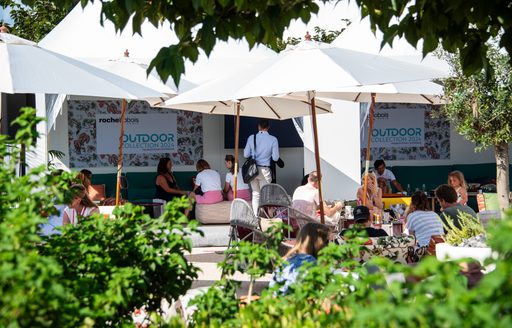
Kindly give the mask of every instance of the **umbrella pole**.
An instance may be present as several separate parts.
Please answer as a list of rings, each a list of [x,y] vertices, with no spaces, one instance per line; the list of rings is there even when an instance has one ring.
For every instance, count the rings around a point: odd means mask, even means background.
[[[368,133],[366,153],[365,170],[364,176],[363,195],[363,205],[366,206],[367,202],[368,177],[369,169],[371,154],[370,148],[374,122],[374,116],[375,100],[376,94],[372,92],[371,97],[371,103],[369,117],[369,122]]]
[[[311,97],[310,91],[307,96],[310,98],[310,102],[313,128],[314,144],[316,167],[318,179],[319,204],[320,212],[320,219],[322,224],[324,224],[325,220],[323,204],[322,185],[322,179],[320,163],[319,145],[318,138],[317,126],[316,117],[316,113],[315,96]]]
[[[117,171],[116,194],[116,200],[115,205],[118,206],[119,204],[120,199],[121,179],[122,167],[123,155],[122,148],[123,150],[124,128],[124,119],[127,103],[128,102],[124,99],[122,100],[121,117],[121,126],[120,130],[119,147],[119,151],[118,166]]]
[[[235,139],[235,153],[234,174],[234,183],[233,198],[237,198],[237,190],[238,168],[238,162],[239,142],[239,138],[240,116],[240,102],[236,102],[236,118]]]

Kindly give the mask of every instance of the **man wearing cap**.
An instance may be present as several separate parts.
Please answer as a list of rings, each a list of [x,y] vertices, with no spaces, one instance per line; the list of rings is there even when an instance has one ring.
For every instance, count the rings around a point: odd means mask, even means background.
[[[370,216],[370,210],[365,206],[357,206],[353,212],[355,223],[355,228],[359,230],[364,230],[368,233],[368,237],[384,237],[389,235],[382,229],[376,229],[371,227]],[[348,230],[347,228],[341,232],[341,236],[345,235]]]

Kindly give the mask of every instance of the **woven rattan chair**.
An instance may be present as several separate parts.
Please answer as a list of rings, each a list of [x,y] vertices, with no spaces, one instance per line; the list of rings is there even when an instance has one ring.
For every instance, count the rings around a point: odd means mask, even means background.
[[[281,218],[285,223],[290,224],[287,211],[288,211],[288,208],[292,206],[292,201],[291,197],[287,194],[286,190],[280,185],[276,184],[267,184],[262,187],[260,193],[260,199],[258,211],[258,215],[263,218]],[[288,238],[290,238],[290,231],[288,234]]]
[[[230,239],[228,245],[228,249],[233,241],[244,240],[253,240],[260,230],[260,226],[259,219],[254,213],[251,207],[245,200],[236,198],[232,201],[230,212],[230,223],[231,227],[230,232]],[[239,236],[238,228],[244,228],[250,230],[250,233],[249,233],[240,239]]]
[[[286,190],[279,184],[266,184],[261,188],[260,193],[260,207],[268,205],[277,206],[291,206],[292,201],[291,197],[287,194]]]
[[[288,215],[291,222],[296,222],[294,223],[298,226],[299,230],[303,228],[302,227],[308,223],[316,223],[320,224],[320,220],[312,217],[304,213],[299,210],[289,206],[288,211]],[[339,231],[339,227],[336,225],[324,224],[331,230],[332,234],[331,238],[335,238],[335,236]]]

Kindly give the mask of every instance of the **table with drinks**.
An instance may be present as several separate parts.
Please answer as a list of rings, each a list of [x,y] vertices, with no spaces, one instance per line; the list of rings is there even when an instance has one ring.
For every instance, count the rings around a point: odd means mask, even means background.
[[[405,211],[406,207],[405,203],[400,203],[396,204],[390,204],[391,207],[383,212],[382,215],[378,214],[374,214],[372,221],[372,227],[382,229],[386,231],[389,236],[395,236],[402,235],[403,231],[403,223],[401,219]],[[344,214],[343,227],[341,228],[347,229],[352,227],[355,223],[352,206],[347,205],[344,209]]]

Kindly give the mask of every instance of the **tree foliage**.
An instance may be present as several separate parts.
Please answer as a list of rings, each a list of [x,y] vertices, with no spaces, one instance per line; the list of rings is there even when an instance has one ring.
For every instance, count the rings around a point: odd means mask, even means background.
[[[352,22],[348,19],[341,19],[344,26],[337,30],[327,30],[318,26],[314,26],[314,34],[310,36],[312,40],[329,44],[335,40]],[[277,51],[281,51],[285,49],[287,45],[295,45],[305,38],[299,37],[292,36],[294,37],[289,37],[285,40],[279,39],[277,45]]]
[[[134,308],[144,307],[153,314],[159,311],[161,300],[165,298],[170,302],[187,292],[197,274],[197,269],[183,257],[193,247],[189,235],[198,232],[195,223],[189,222],[183,214],[183,209],[189,206],[188,200],[180,199],[167,204],[164,214],[159,218],[151,218],[142,212],[143,208],[127,205],[122,209],[115,209],[115,218],[107,219],[100,215],[82,220],[78,226],[69,225],[62,228],[62,234],[44,238],[39,235],[40,225],[46,222],[49,214],[58,214],[54,204],[66,204],[70,200],[66,192],[74,176],[70,174],[59,175],[49,174],[43,166],[29,171],[26,176],[17,176],[16,167],[20,157],[20,148],[12,145],[25,144],[29,151],[37,137],[35,126],[41,119],[35,119],[35,109],[25,107],[16,121],[19,126],[15,140],[8,140],[5,135],[0,136],[0,327],[51,327],[134,326],[130,315]],[[158,322],[159,318],[155,317],[153,321]]]
[[[180,76],[184,71],[184,58],[195,62],[201,48],[209,55],[217,40],[238,39],[245,38],[251,47],[260,43],[266,44],[277,51],[285,29],[293,19],[300,19],[304,22],[308,22],[312,14],[318,13],[319,8],[314,0],[210,0],[170,1],[166,0],[136,1],[115,0],[102,3],[102,20],[111,20],[116,28],[122,30],[133,15],[132,26],[134,33],[140,33],[141,24],[147,19],[156,26],[167,20],[179,39],[178,43],[161,49],[157,56],[151,63],[149,70],[156,68],[160,76],[165,80],[170,76],[178,83]],[[384,35],[383,44],[391,44],[395,37],[403,37],[415,47],[419,40],[423,40],[423,51],[424,55],[435,50],[439,44],[447,51],[453,53],[459,50],[461,67],[465,75],[470,75],[490,65],[486,42],[500,33],[500,46],[512,53],[512,5],[510,1],[450,0],[354,0],[360,8],[363,17],[369,16],[373,30],[380,29]],[[75,0],[51,0],[60,8],[68,8]],[[31,5],[40,0],[22,0],[22,2]],[[90,0],[81,0],[84,7]]]
[[[411,45],[416,46],[419,40],[423,40],[423,54],[425,55],[435,50],[440,45],[447,51],[451,53],[460,52],[459,62],[465,75],[477,74],[482,68],[486,69],[491,64],[492,58],[488,56],[488,50],[487,41],[499,36],[499,45],[506,49],[508,53],[512,54],[512,5],[510,1],[453,0],[383,0],[379,1],[369,0],[355,0],[360,7],[363,18],[369,16],[373,31],[377,28],[383,32],[384,36],[382,46],[386,44],[391,45],[394,38],[403,36]]]
[[[2,0],[1,5],[5,7],[8,5],[11,9],[10,15],[13,21],[13,26],[10,26],[10,33],[14,34],[23,38],[38,42],[48,34],[68,13],[71,8],[71,5],[63,7],[55,5],[51,0],[35,0],[28,6],[19,3],[19,2],[11,0]]]
[[[1,292],[0,303],[0,327],[60,326],[74,320],[71,314],[78,311],[76,300],[62,283],[62,268],[56,259],[39,253],[38,246],[42,241],[37,232],[40,224],[45,221],[44,214],[55,213],[53,202],[65,203],[61,190],[67,189],[64,180],[51,175],[44,174],[42,168],[30,171],[26,176],[16,177],[16,168],[20,153],[20,148],[12,145],[24,143],[30,148],[35,136],[35,124],[40,120],[34,120],[36,110],[25,108],[15,122],[19,127],[14,140],[10,140],[4,135],[0,135],[0,288]]]
[[[489,146],[493,146],[503,142],[512,142],[512,69],[509,56],[501,52],[495,46],[490,46],[487,56],[489,59],[490,69],[486,71],[482,70],[471,76],[465,76],[461,67],[458,55],[446,54],[454,74],[444,82],[444,88],[447,104],[442,107],[442,111],[455,126],[458,132],[469,140],[478,144],[481,149]]]
[[[501,210],[508,208],[509,204],[509,162],[508,145],[512,139],[512,69],[509,56],[492,43],[487,46],[488,50],[486,57],[490,60],[488,70],[482,70],[470,76],[465,76],[461,67],[458,55],[447,55],[453,69],[453,76],[445,81],[445,95],[448,103],[440,109],[450,120],[454,124],[457,131],[467,139],[477,143],[479,150],[490,146],[494,148],[497,167],[497,192]]]
[[[187,218],[182,214],[182,210],[189,206],[188,201],[181,199],[169,204],[166,208],[166,212],[159,218],[152,218],[143,213],[143,208],[129,204],[115,210],[115,219],[106,220],[99,216],[85,220],[75,226],[69,225],[65,227],[63,234],[51,237],[44,247],[43,254],[53,256],[63,267],[63,283],[79,301],[80,313],[77,317],[78,322],[88,319],[101,326],[108,322],[119,324],[129,324],[132,320],[130,314],[133,309],[145,305],[148,311],[159,311],[162,299],[175,300],[191,287],[192,280],[197,278],[197,269],[185,259],[184,254],[192,250],[192,244],[189,235],[197,231],[195,222],[189,223]]]

